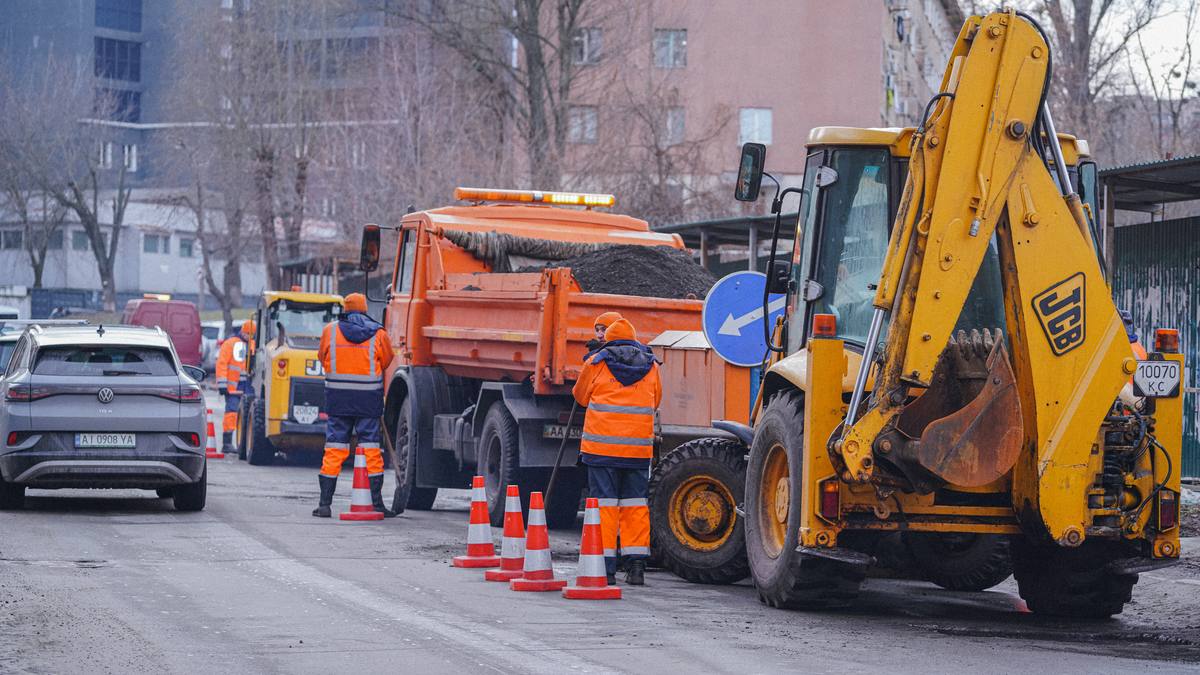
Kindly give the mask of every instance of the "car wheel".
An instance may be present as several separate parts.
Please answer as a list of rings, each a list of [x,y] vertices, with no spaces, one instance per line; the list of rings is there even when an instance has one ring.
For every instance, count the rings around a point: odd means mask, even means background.
[[[25,486],[12,483],[5,480],[0,475],[0,510],[15,510],[22,509],[24,505]]]
[[[207,465],[198,480],[194,483],[176,486],[173,490],[174,506],[177,511],[186,512],[202,511],[206,504],[207,480]]]
[[[250,407],[250,417],[245,424],[247,428],[246,436],[248,441],[245,451],[250,464],[255,466],[270,464],[275,459],[275,450],[267,435],[266,428],[266,408],[264,399],[258,397]]]

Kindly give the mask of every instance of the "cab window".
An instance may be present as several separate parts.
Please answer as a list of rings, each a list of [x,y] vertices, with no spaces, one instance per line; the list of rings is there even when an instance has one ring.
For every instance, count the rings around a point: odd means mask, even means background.
[[[393,293],[404,294],[411,294],[412,284],[412,279],[416,248],[415,241],[416,230],[407,229],[403,231],[400,249],[400,257],[401,263],[397,271],[397,278],[393,280]]]

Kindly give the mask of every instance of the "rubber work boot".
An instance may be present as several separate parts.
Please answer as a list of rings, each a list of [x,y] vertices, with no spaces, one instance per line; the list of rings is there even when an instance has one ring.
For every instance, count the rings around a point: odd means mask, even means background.
[[[311,512],[314,517],[331,518],[331,505],[338,478],[319,474],[320,495],[318,507]]]
[[[231,454],[236,451],[232,445],[233,431],[225,431],[222,435],[223,444],[222,453],[227,454]]]
[[[645,584],[644,578],[645,564],[644,560],[637,559],[629,562],[626,567],[626,573],[625,580],[627,584],[635,586],[641,586]]]
[[[391,518],[396,516],[397,514],[386,507],[383,502],[382,491],[384,480],[384,475],[378,475],[369,477],[369,483],[373,507],[376,512],[383,513],[385,518]]]
[[[616,585],[617,582],[615,573],[606,573],[606,581],[607,585],[611,586]]]

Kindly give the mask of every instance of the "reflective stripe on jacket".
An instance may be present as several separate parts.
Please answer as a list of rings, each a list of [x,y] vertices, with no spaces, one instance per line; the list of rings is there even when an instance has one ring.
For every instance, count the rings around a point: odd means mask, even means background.
[[[653,455],[654,439],[654,414],[661,400],[661,387],[657,363],[653,364],[645,376],[629,385],[624,385],[614,376],[605,362],[596,355],[588,359],[573,390],[574,395],[579,404],[587,406],[580,448],[585,464],[629,468],[642,468],[648,466]]]
[[[384,374],[393,356],[387,333],[380,328],[365,342],[357,343],[347,340],[335,320],[324,329],[318,354],[325,369],[325,412],[332,416],[379,417],[383,412]]]

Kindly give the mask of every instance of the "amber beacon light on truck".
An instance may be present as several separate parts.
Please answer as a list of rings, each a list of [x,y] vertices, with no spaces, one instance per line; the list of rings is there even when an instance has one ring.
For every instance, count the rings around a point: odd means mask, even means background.
[[[615,196],[610,194],[558,192],[527,190],[490,189],[459,187],[455,189],[455,199],[463,201],[482,202],[535,203],[541,204],[594,207],[612,207],[615,203]]]

